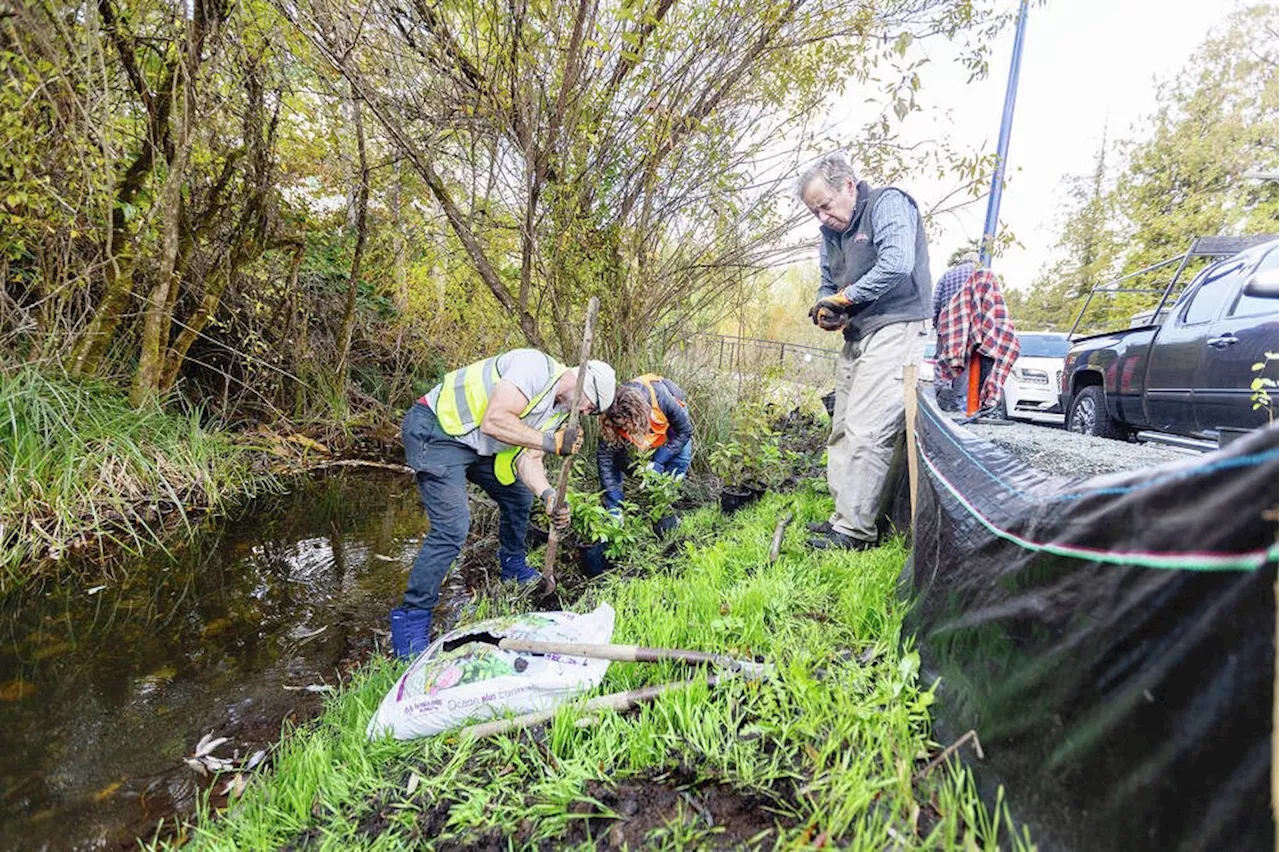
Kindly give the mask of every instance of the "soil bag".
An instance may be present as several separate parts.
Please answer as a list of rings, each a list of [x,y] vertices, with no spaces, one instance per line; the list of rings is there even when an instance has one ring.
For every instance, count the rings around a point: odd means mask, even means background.
[[[396,739],[405,740],[438,734],[475,721],[483,721],[506,714],[520,714],[549,709],[599,685],[609,661],[562,655],[538,655],[502,650],[496,644],[502,638],[583,643],[610,643],[616,614],[607,603],[589,613],[535,612],[485,620],[447,633],[438,638],[410,666],[384,698],[366,730],[371,740],[390,732]]]

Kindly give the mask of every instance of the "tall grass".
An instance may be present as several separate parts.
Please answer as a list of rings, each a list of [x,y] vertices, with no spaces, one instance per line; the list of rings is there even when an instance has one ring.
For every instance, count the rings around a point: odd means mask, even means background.
[[[160,541],[159,519],[167,514],[185,520],[188,510],[213,508],[272,484],[271,476],[253,469],[248,456],[227,434],[201,426],[199,411],[171,413],[156,405],[135,411],[115,388],[101,382],[79,382],[26,367],[0,373],[0,590],[24,582],[34,558],[62,557],[70,551],[110,545],[132,549]]]
[[[638,553],[621,573],[590,589],[574,606],[583,611],[606,599],[618,612],[614,641],[766,656],[778,670],[765,682],[734,680],[673,693],[631,714],[606,713],[584,728],[573,705],[565,707],[545,730],[472,742],[445,735],[415,742],[365,741],[364,726],[402,667],[377,657],[311,727],[287,732],[270,775],[256,779],[223,818],[204,813],[189,837],[205,849],[348,848],[404,849],[494,841],[503,848],[565,848],[568,833],[586,817],[621,818],[590,798],[592,786],[675,771],[761,799],[779,823],[752,847],[799,848],[824,837],[826,845],[869,850],[892,848],[959,850],[1031,847],[1028,835],[1016,833],[1003,806],[984,807],[966,770],[950,764],[924,775],[925,760],[939,748],[930,739],[931,688],[919,681],[919,657],[899,640],[904,606],[894,595],[894,582],[906,553],[900,542],[866,553],[815,553],[804,547],[804,521],[825,516],[830,501],[811,493],[769,497],[730,520],[707,508],[684,518],[682,551],[665,561],[655,549]],[[693,806],[645,842],[653,848],[704,848],[724,841]],[[689,677],[678,665],[612,664],[602,692]],[[776,518],[783,510],[797,513],[777,563],[766,560]],[[519,602],[483,600],[473,614],[481,618],[520,606]]]

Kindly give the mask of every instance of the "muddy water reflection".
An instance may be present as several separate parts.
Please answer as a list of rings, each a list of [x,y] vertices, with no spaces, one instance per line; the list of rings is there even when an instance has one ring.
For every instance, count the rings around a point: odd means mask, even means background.
[[[322,697],[299,687],[335,682],[340,672],[371,651],[388,609],[398,598],[426,522],[406,476],[344,473],[298,483],[291,493],[257,502],[239,518],[212,524],[172,558],[160,554],[121,565],[109,579],[51,582],[0,602],[0,848],[117,848],[152,830],[157,817],[189,810],[197,791],[195,775],[182,761],[202,735],[211,731],[231,739],[216,751],[222,757],[244,756],[277,740],[282,718],[313,715]]]

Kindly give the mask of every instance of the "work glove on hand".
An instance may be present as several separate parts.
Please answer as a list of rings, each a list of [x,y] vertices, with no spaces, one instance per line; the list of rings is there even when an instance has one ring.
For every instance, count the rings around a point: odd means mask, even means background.
[[[847,322],[846,309],[854,303],[842,293],[838,292],[816,301],[809,311],[809,315],[814,324],[825,330],[835,330],[844,326]]]
[[[651,462],[646,465],[646,470],[653,473],[661,473],[663,472],[662,468],[656,462]]]
[[[570,512],[567,502],[561,505],[558,511],[554,511],[556,492],[554,488],[547,488],[542,495],[542,501],[548,517],[558,533],[562,534],[568,531],[570,519]]]
[[[842,329],[847,325],[848,317],[843,313],[836,313],[823,306],[818,309],[817,314],[816,323],[823,331],[837,331]]]
[[[543,452],[563,456],[572,455],[580,449],[583,441],[583,434],[581,428],[565,426],[553,432],[544,433],[543,440]]]

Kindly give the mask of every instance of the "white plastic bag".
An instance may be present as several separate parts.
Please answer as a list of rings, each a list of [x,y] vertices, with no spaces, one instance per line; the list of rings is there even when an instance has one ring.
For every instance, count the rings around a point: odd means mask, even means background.
[[[616,613],[606,603],[589,613],[537,612],[486,620],[450,632],[438,638],[414,662],[384,698],[366,730],[371,740],[389,732],[397,739],[406,740],[440,733],[473,721],[484,721],[507,713],[520,714],[549,709],[600,684],[609,661],[559,655],[534,655],[502,650],[495,646],[499,639],[508,637],[540,641],[607,643],[611,641]],[[466,641],[482,635],[488,641]]]

